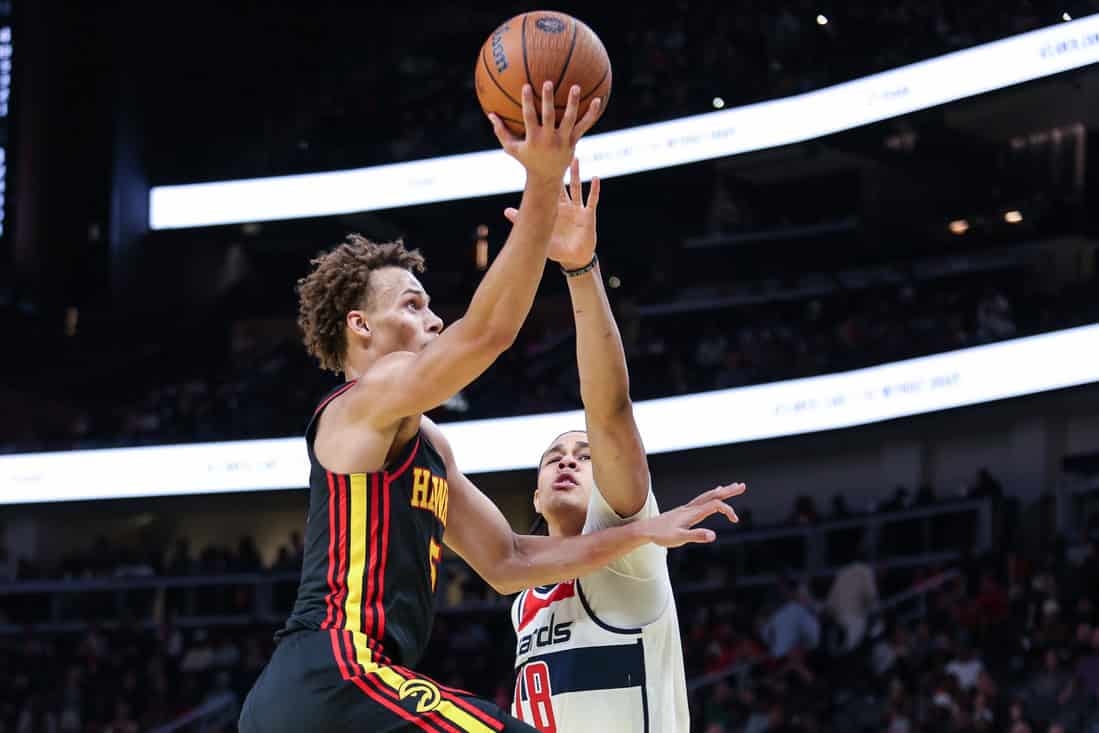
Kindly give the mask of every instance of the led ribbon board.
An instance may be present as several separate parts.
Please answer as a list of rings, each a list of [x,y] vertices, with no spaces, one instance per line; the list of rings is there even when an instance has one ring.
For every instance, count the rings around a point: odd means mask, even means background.
[[[1099,14],[934,58],[827,88],[775,100],[665,122],[587,136],[580,141],[577,151],[586,178],[595,175],[608,178],[796,143],[1085,66],[1099,61]],[[154,187],[149,194],[150,228],[157,230],[335,215],[522,191],[525,175],[520,165],[498,149],[488,151],[357,169],[310,174]]]
[[[646,401],[635,404],[635,415],[650,454],[780,437],[859,425],[1076,386],[1099,381],[1099,324],[834,374]],[[0,504],[248,491],[305,487],[309,469],[303,437],[276,439],[0,456]],[[553,436],[584,425],[581,411],[565,412],[441,424],[463,471],[470,474],[533,467]]]

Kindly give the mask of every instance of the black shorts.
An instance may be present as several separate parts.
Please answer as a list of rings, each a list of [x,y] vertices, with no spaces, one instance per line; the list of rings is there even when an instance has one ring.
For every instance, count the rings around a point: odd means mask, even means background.
[[[239,733],[505,733],[538,733],[535,729],[503,712],[497,705],[462,691],[449,688],[399,665],[376,663],[365,636],[343,630],[297,631],[282,640],[244,702],[239,722]]]

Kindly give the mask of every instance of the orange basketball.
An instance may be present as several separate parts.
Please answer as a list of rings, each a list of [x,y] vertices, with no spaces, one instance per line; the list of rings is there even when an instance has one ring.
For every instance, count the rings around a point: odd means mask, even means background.
[[[556,114],[559,120],[565,108],[570,87],[578,84],[582,92],[577,119],[582,118],[594,97],[602,98],[601,114],[606,108],[611,89],[612,75],[610,60],[601,39],[585,24],[570,15],[553,11],[531,11],[511,18],[496,29],[483,45],[476,63],[475,83],[478,99],[483,110],[497,115],[512,132],[521,136],[526,131],[522,116],[521,90],[524,84],[530,84],[535,94],[535,106],[540,118],[542,85],[547,80],[554,82]]]

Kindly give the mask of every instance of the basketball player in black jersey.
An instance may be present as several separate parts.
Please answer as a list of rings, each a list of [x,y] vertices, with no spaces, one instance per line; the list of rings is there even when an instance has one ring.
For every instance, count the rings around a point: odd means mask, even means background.
[[[315,269],[300,284],[300,321],[308,350],[327,368],[344,374],[347,381],[321,401],[305,433],[311,468],[305,555],[297,600],[273,656],[246,699],[238,726],[242,733],[346,733],[534,731],[493,704],[439,684],[412,671],[430,636],[437,571],[444,542],[501,594],[580,576],[650,542],[669,547],[713,539],[711,530],[692,527],[710,514],[733,514],[721,494],[626,527],[570,538],[515,535],[500,510],[459,471],[443,433],[423,413],[443,403],[476,378],[512,343],[528,313],[548,257],[559,192],[576,143],[598,115],[599,100],[577,121],[579,87],[572,88],[560,124],[555,127],[552,83],[541,89],[541,125],[532,89],[522,91],[526,138],[517,140],[493,115],[492,126],[505,151],[526,167],[526,183],[516,221],[505,246],[476,291],[465,315],[444,330],[413,270],[422,270],[423,258],[400,243],[376,244],[356,236],[313,262]]]

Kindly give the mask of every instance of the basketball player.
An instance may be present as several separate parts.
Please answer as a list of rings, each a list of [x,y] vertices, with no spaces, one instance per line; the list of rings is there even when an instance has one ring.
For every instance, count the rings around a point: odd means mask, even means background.
[[[680,632],[664,547],[649,543],[598,568],[553,585],[543,585],[523,591],[513,603],[512,618],[517,637],[516,684],[511,713],[546,733],[581,731],[627,731],[639,733],[685,733],[690,727]],[[593,179],[586,207],[582,201],[578,170],[574,162],[569,190],[563,188],[551,248],[561,254],[574,314],[577,342],[577,357],[586,428],[557,436],[541,457],[533,502],[553,538],[580,537],[608,527],[627,527],[658,515],[645,453],[631,407],[627,367],[619,332],[607,299],[595,253],[599,179]],[[728,496],[744,492],[744,485],[738,484]],[[505,211],[510,220],[517,221],[515,209]]]
[[[490,120],[503,148],[526,168],[526,183],[515,225],[505,246],[474,295],[465,316],[444,330],[413,270],[422,270],[423,257],[397,243],[375,244],[357,236],[314,261],[315,268],[300,284],[300,315],[306,346],[324,367],[343,373],[348,381],[321,401],[305,433],[311,466],[310,498],[302,576],[293,612],[279,635],[275,653],[244,702],[239,725],[241,733],[349,733],[534,731],[491,704],[412,672],[429,638],[437,572],[444,541],[501,594],[586,574],[647,543],[674,546],[713,538],[711,530],[690,528],[708,515],[733,512],[719,497],[681,508],[642,523],[575,538],[516,536],[498,509],[457,468],[448,441],[423,413],[443,403],[478,376],[512,343],[531,306],[545,264],[557,211],[557,196],[576,143],[598,115],[598,99],[578,122],[579,88],[572,88],[560,124],[555,127],[552,83],[542,89],[541,125],[531,88],[523,89],[524,140],[514,138],[494,115]]]

